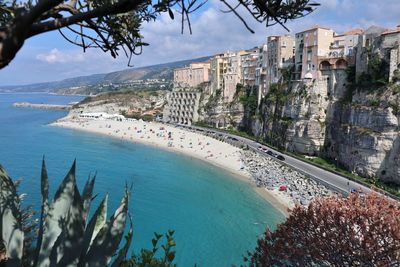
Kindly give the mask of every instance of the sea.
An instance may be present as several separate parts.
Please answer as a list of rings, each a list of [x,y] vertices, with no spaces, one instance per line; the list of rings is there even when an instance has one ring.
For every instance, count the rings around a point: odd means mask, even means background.
[[[0,164],[4,166],[14,180],[22,179],[18,193],[27,193],[23,205],[32,205],[38,211],[40,207],[40,172],[42,156],[45,157],[49,176],[50,194],[51,199],[75,158],[77,162],[77,180],[80,191],[89,175],[97,172],[95,188],[96,197],[93,202],[92,213],[103,197],[109,193],[109,205],[108,216],[110,216],[119,203],[126,183],[133,185],[132,195],[130,199],[129,209],[133,219],[134,237],[129,255],[140,252],[144,248],[151,248],[151,241],[155,232],[162,234],[171,229],[175,231],[176,251],[175,263],[179,266],[240,266],[247,251],[255,249],[257,238],[261,237],[266,227],[275,228],[277,224],[284,220],[284,215],[257,194],[250,184],[238,179],[222,169],[193,158],[137,143],[132,143],[99,135],[50,126],[50,123],[66,115],[66,111],[45,110],[25,108],[15,108],[11,105],[16,102],[24,102],[54,104],[65,104],[81,100],[82,96],[61,96],[46,94],[0,94]]]

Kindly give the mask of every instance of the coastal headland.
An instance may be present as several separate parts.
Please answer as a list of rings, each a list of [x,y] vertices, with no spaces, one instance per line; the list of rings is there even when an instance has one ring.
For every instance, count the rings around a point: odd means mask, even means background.
[[[232,145],[226,140],[219,140],[218,136],[203,134],[179,127],[153,122],[146,122],[141,120],[125,119],[86,118],[73,114],[52,123],[53,126],[67,128],[99,134],[135,143],[140,143],[183,154],[190,157],[202,160],[221,168],[233,174],[233,176],[247,182],[251,182],[256,188],[256,192],[287,216],[289,209],[293,208],[295,204],[306,205],[315,197],[325,197],[333,194],[330,190],[294,170],[271,159]]]

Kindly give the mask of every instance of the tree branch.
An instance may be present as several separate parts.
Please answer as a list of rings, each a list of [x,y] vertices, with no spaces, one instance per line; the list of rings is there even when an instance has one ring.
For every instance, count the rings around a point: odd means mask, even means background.
[[[85,12],[76,14],[69,17],[57,19],[40,23],[34,24],[32,26],[28,32],[27,38],[46,32],[59,29],[68,26],[75,24],[81,21],[85,21],[90,19],[107,15],[115,15],[120,13],[124,13],[130,11],[134,9],[144,2],[144,0],[136,0],[132,1],[127,0],[119,2],[117,4],[108,6],[102,6],[90,11]]]

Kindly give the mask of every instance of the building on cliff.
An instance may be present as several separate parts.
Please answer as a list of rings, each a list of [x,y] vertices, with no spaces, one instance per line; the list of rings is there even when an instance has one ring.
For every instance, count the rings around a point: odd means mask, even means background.
[[[278,82],[281,77],[281,70],[285,68],[291,68],[294,64],[294,58],[295,40],[292,36],[288,35],[284,35],[280,36],[271,36],[267,38],[267,43],[262,46],[259,50],[259,53],[256,71],[256,81],[255,85],[257,86],[258,94],[258,103],[260,103],[261,99],[268,93],[270,85],[274,83]]]
[[[242,67],[241,56],[246,52],[242,51],[232,52],[231,53],[227,52],[225,55],[226,67],[225,73],[223,75],[223,88],[222,93],[224,102],[230,102],[233,100],[236,90],[237,84],[241,83],[242,77],[242,73],[241,71]]]
[[[256,71],[259,52],[258,48],[252,48],[254,49],[246,50],[241,56],[241,63],[242,79],[241,83],[245,86],[254,87],[256,84]]]
[[[295,80],[311,79],[315,79],[319,78],[318,62],[318,58],[324,56],[328,54],[330,50],[331,44],[334,43],[334,31],[331,29],[316,26],[310,29],[295,34],[295,67],[294,76]]]
[[[190,125],[198,120],[199,115],[198,111],[201,92],[200,87],[204,84],[209,83],[210,71],[210,62],[196,62],[191,64],[187,67],[175,69],[174,72],[174,87],[171,93],[167,93],[166,102],[163,113],[163,120],[164,122]]]
[[[172,92],[167,95],[167,104],[164,108],[163,117],[163,121],[169,123],[174,123],[181,124],[190,125],[195,122],[197,122],[199,117],[198,110],[200,98],[201,93],[193,88],[174,88]]]
[[[365,31],[360,40],[357,47],[358,51],[356,61],[356,76],[358,80],[361,75],[370,73],[369,65],[371,59],[376,55],[387,64],[387,76],[388,82],[392,81],[395,75],[395,71],[399,69],[400,65],[400,25],[395,29],[387,29],[375,26],[372,26]]]
[[[223,75],[226,73],[227,69],[227,58],[225,53],[220,53],[222,54],[218,54],[211,58],[210,63],[211,63],[210,74],[211,87],[212,92],[215,92],[219,90],[222,91],[224,86],[224,79]]]
[[[209,81],[210,71],[210,62],[194,62],[188,66],[180,68],[174,70],[174,87],[195,87],[202,83]]]
[[[259,47],[257,64],[256,68],[255,79],[255,85],[257,89],[258,100],[258,104],[259,106],[261,100],[267,93],[267,73],[268,51],[268,47],[267,43],[266,43]]]
[[[218,95],[221,94],[224,102],[231,102],[235,94],[237,84],[242,83],[244,79],[243,74],[243,63],[244,65],[243,57],[251,54],[247,51],[242,50],[240,51],[232,52],[228,51],[220,54],[215,55],[211,60],[211,70],[210,74],[211,80],[211,89],[212,93],[219,91]],[[250,67],[245,73],[252,72],[250,64],[246,64]]]

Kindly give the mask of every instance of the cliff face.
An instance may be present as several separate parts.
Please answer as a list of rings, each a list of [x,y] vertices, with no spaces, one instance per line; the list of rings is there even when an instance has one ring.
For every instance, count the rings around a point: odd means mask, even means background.
[[[288,87],[278,88],[270,91],[265,98],[261,106],[259,120],[263,123],[253,124],[253,133],[260,135],[276,146],[301,153],[311,155],[318,155],[324,143],[326,119],[329,103],[328,78],[320,81],[312,83],[295,82]],[[263,130],[257,129],[262,125]]]
[[[239,128],[243,127],[245,112],[244,108],[238,97],[235,97],[232,102],[226,102],[221,92],[212,92],[209,84],[208,86],[202,89],[202,94],[199,105],[199,121],[203,123],[207,124],[213,127],[222,128],[226,128],[230,127]]]
[[[391,88],[380,89],[380,92],[358,92],[354,94],[351,103],[341,105],[337,103],[334,104],[328,120],[327,131],[327,136],[325,144],[325,153],[327,157],[335,158],[348,169],[364,177],[377,177],[384,181],[397,183],[400,184],[400,115],[399,117],[400,98],[399,94],[394,92]]]
[[[393,85],[378,89],[362,88],[354,93],[348,90],[345,70],[336,70],[324,74],[320,80],[307,84],[300,82],[293,83],[288,87],[276,92],[272,91],[265,98],[259,110],[259,115],[251,122],[253,134],[263,137],[276,146],[299,153],[311,155],[319,155],[335,160],[349,170],[365,177],[376,177],[384,181],[392,182],[400,184],[400,85]]]

